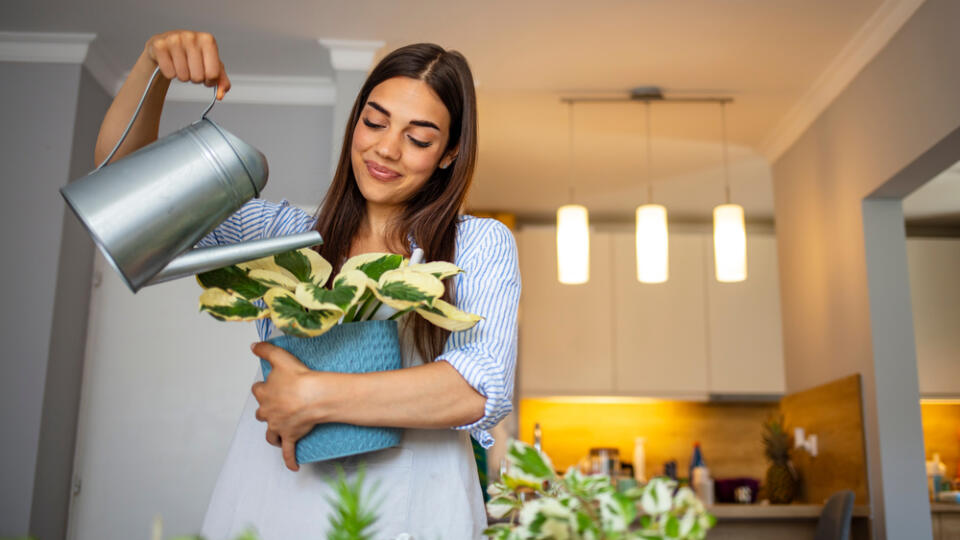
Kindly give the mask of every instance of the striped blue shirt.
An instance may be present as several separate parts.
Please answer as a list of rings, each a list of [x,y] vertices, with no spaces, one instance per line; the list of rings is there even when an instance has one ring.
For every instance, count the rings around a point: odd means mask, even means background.
[[[451,333],[438,360],[446,361],[456,369],[473,388],[486,398],[484,417],[476,422],[454,428],[468,431],[486,449],[495,442],[488,431],[512,410],[512,404],[517,346],[517,318],[521,284],[515,240],[508,228],[498,221],[462,215],[457,224],[454,263],[465,271],[454,278],[454,298],[459,309],[485,317],[470,330]],[[252,199],[198,243],[198,247],[228,244],[302,232],[312,228],[315,222],[309,214],[283,200],[279,204],[260,199]],[[272,331],[272,323],[268,318],[256,322],[259,338],[265,341]]]

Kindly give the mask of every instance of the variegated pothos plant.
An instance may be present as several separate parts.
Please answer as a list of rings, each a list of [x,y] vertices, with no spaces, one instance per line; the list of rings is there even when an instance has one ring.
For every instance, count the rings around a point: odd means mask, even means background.
[[[502,521],[489,527],[484,533],[493,540],[526,540],[530,539],[577,540],[703,540],[716,521],[689,487],[677,488],[676,482],[664,477],[653,478],[647,485],[619,492],[606,475],[584,475],[575,467],[570,467],[562,477],[556,473],[548,456],[525,443],[515,440],[510,443],[507,454],[507,469],[499,481],[489,486],[488,491],[491,498],[487,505],[488,514]]]
[[[204,290],[199,299],[200,308],[219,320],[232,321],[250,321],[269,317],[280,331],[298,337],[312,337],[321,335],[339,323],[370,320],[383,303],[397,311],[391,318],[398,318],[410,312],[416,312],[433,324],[451,331],[467,330],[483,318],[463,311],[441,299],[445,289],[443,280],[462,272],[455,264],[442,261],[411,265],[402,255],[387,253],[366,253],[348,259],[331,281],[332,265],[311,249],[304,248],[199,274],[197,280]]]

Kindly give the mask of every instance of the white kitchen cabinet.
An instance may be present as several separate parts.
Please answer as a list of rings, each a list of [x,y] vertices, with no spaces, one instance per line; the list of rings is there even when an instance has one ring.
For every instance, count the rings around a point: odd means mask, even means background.
[[[566,285],[558,283],[555,227],[523,227],[517,236],[523,289],[520,310],[520,336],[518,370],[520,395],[524,397],[559,395],[609,394],[613,379],[613,358],[611,334],[612,314],[610,303],[612,295],[611,278],[609,270],[610,252],[609,235],[591,234],[591,274],[588,283],[580,285]]]
[[[613,278],[612,310],[614,314],[613,330],[615,378],[613,391],[620,394],[690,397],[705,397],[708,391],[708,367],[705,311],[706,299],[702,234],[669,234],[669,278],[665,283],[651,284],[637,282],[634,232],[611,233],[614,250],[610,268]]]
[[[723,283],[716,281],[712,239],[705,238],[704,251],[707,291],[706,315],[708,328],[709,358],[709,391],[713,394],[784,394],[785,386],[781,316],[776,240],[772,234],[747,234],[747,279],[743,282]]]
[[[712,235],[706,231],[671,233],[669,248],[669,280],[662,284],[642,284],[637,281],[633,230],[592,231],[591,237],[591,275],[588,284],[571,286],[557,282],[555,227],[523,227],[518,234],[523,290],[520,310],[519,392],[522,397],[588,395],[646,396],[703,399],[710,395],[775,395],[784,393],[783,352],[775,237],[771,234],[748,234],[748,280],[737,284],[718,284],[713,273]]]
[[[914,326],[920,393],[927,397],[960,395],[960,240],[952,238],[907,238],[908,267]]]

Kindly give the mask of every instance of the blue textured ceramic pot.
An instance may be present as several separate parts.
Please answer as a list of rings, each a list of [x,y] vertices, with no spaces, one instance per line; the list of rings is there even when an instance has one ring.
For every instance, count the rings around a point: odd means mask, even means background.
[[[383,320],[339,324],[321,336],[310,338],[302,338],[285,335],[267,341],[289,352],[312,370],[345,373],[362,373],[402,369],[402,362],[396,321]],[[317,425],[296,443],[296,457],[298,464],[328,460],[397,446],[401,441],[402,429],[359,426],[340,423],[327,423]],[[265,380],[271,369],[270,363],[260,359]]]

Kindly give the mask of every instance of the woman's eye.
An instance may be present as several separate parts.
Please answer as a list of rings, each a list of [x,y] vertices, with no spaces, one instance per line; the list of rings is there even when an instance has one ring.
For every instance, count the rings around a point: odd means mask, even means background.
[[[377,124],[374,123],[365,118],[364,117],[363,122],[367,127],[375,129],[381,128],[385,127],[383,125]]]
[[[412,143],[413,142],[416,146],[423,148],[428,148],[433,143],[418,140],[412,137],[408,137]]]

